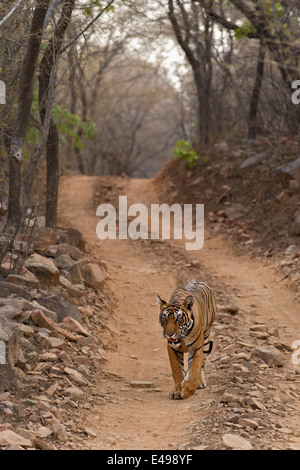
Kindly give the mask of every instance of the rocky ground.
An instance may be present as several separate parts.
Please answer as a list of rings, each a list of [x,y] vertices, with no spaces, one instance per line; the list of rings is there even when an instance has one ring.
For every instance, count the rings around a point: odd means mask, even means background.
[[[254,295],[255,301],[251,302],[251,287],[242,291],[222,278],[222,274],[207,264],[206,259],[198,261],[186,252],[159,242],[151,252],[153,262],[157,269],[161,269],[161,262],[163,258],[165,273],[180,271],[179,281],[200,277],[198,272],[213,287],[217,300],[217,318],[213,328],[213,339],[215,346],[206,366],[206,374],[209,385],[193,403],[190,407],[191,420],[184,423],[184,435],[181,442],[168,441],[169,448],[202,450],[215,449],[262,449],[267,450],[300,449],[299,423],[300,419],[300,365],[293,364],[291,358],[294,351],[291,346],[294,339],[289,330],[288,335],[284,321],[277,318],[273,309],[273,319],[267,319],[258,294]],[[151,251],[145,242],[143,246],[143,253]],[[249,273],[249,286],[252,280]],[[216,248],[215,241],[211,245]]]
[[[262,259],[271,259],[284,280],[288,279],[298,296],[300,291],[300,171],[299,142],[284,136],[279,139],[260,137],[251,147],[242,144],[228,145],[225,141],[215,144],[210,153],[201,155],[192,171],[185,162],[175,159],[167,163],[163,171],[156,176],[158,190],[162,196],[180,204],[191,203],[205,204],[206,223],[214,233],[220,233],[233,243],[236,249]]]
[[[299,420],[299,396],[300,370],[293,371],[288,367],[291,351],[290,345],[278,340],[278,330],[258,321],[251,324],[253,317],[247,312],[228,312],[227,308],[220,308],[218,316],[218,323],[215,327],[215,340],[218,345],[218,352],[211,359],[209,366],[210,397],[199,403],[197,410],[205,410],[205,416],[200,422],[196,419],[188,425],[188,436],[192,438],[188,445],[200,449],[214,449],[230,448],[247,450],[252,449],[299,449],[299,434],[295,434],[295,429]],[[288,387],[282,385],[288,383]]]
[[[71,435],[89,436],[89,430],[78,418],[90,404],[88,400],[80,407],[78,403],[87,388],[91,394],[94,373],[103,361],[105,356],[105,337],[102,342],[99,335],[95,338],[92,333],[96,324],[99,334],[105,319],[105,300],[100,291],[103,287],[105,277],[103,270],[93,256],[92,261],[84,250],[84,241],[80,232],[72,229],[60,230],[55,234],[52,230],[37,227],[34,234],[27,259],[18,275],[10,274],[12,254],[7,255],[2,264],[2,273],[6,273],[5,280],[0,281],[0,378],[0,447],[7,450],[22,449],[57,449],[70,448]]]
[[[62,198],[65,227],[56,233],[42,227],[37,228],[26,250],[26,260],[18,274],[12,274],[12,263],[20,252],[20,240],[15,240],[14,249],[2,263],[2,279],[0,283],[0,449],[292,449],[300,448],[299,420],[300,386],[299,363],[292,361],[294,340],[300,338],[296,283],[291,287],[290,276],[284,276],[284,266],[293,267],[298,258],[295,253],[286,253],[286,249],[299,241],[293,235],[286,241],[287,247],[275,242],[272,257],[268,256],[270,247],[258,244],[261,231],[251,232],[254,243],[246,243],[241,220],[217,213],[219,208],[211,204],[204,250],[188,253],[181,242],[134,240],[100,242],[95,239],[95,209],[99,202],[115,202],[120,194],[127,194],[130,202],[156,203],[162,176],[171,204],[178,196],[172,181],[162,174],[154,181],[141,181],[118,177],[99,178],[77,177],[66,179]],[[168,295],[177,284],[199,276],[213,287],[217,299],[218,313],[213,332],[215,346],[207,364],[207,389],[198,392],[188,400],[176,402],[167,399],[172,383],[165,348],[157,318],[156,294]],[[287,262],[278,273],[273,269],[275,262]],[[202,192],[209,198],[209,186],[205,185]],[[187,173],[191,183],[197,176]],[[228,244],[229,233],[233,243]],[[228,208],[234,205],[231,199]]]

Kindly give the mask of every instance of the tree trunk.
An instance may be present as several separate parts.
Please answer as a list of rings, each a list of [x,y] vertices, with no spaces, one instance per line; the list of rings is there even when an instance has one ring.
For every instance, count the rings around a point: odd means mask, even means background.
[[[52,228],[56,231],[57,225],[57,212],[58,194],[59,172],[59,147],[58,132],[57,127],[52,118],[51,120],[49,132],[46,150],[46,174],[47,172],[46,181],[46,185],[47,189],[46,194],[46,217],[45,226]]]
[[[23,147],[29,119],[33,97],[33,89],[35,69],[37,60],[39,53],[42,36],[44,20],[47,12],[50,0],[38,1],[33,17],[27,50],[24,58],[20,80],[19,93],[19,101],[12,139],[11,142],[9,167],[10,173],[9,199],[7,223],[17,229],[21,223],[22,213],[22,171]]]
[[[203,16],[199,7],[196,2],[192,2],[192,17],[190,17],[183,2],[178,0],[176,3],[178,7],[176,11],[174,0],[168,0],[168,15],[172,25],[177,41],[185,53],[188,61],[192,67],[197,94],[197,119],[196,132],[194,146],[197,152],[199,152],[208,145],[209,141],[210,125],[210,94],[212,75],[212,58],[211,54],[212,44],[212,22],[209,15]],[[200,17],[202,20],[202,26],[199,21]]]
[[[259,51],[257,63],[256,74],[255,81],[251,96],[250,103],[250,108],[248,122],[248,134],[247,139],[248,143],[256,139],[257,127],[257,117],[259,101],[263,78],[264,72],[264,66],[266,47],[263,39],[260,39]]]
[[[33,97],[34,76],[42,38],[43,27],[45,16],[47,12],[50,0],[36,1],[36,7],[33,15],[26,53],[23,61],[19,87],[18,106],[14,126],[10,147],[9,158],[9,199],[7,216],[0,245],[0,263],[7,251],[10,242],[20,226],[23,214],[22,205],[22,173],[23,147],[27,129]]]
[[[197,133],[195,139],[195,149],[198,153],[209,144],[210,136],[209,137],[210,129],[210,83],[204,83],[196,77],[195,78],[197,93],[198,108],[197,119]]]
[[[39,102],[41,119],[44,123],[46,112],[46,104],[49,99],[49,87],[52,71],[60,56],[65,33],[70,22],[72,14],[74,8],[75,0],[65,0],[63,4],[61,15],[52,39],[50,40],[46,49],[40,65],[39,86]],[[46,196],[46,226],[55,230],[57,226],[57,206],[58,196],[59,174],[59,156],[58,133],[56,125],[52,118],[51,120],[46,148],[47,181]]]

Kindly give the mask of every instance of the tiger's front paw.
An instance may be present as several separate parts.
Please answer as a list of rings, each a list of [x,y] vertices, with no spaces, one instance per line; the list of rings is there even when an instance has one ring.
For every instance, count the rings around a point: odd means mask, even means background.
[[[181,391],[172,390],[169,394],[169,398],[173,400],[178,400],[182,399]]]
[[[182,393],[181,395],[183,399],[185,399],[193,395],[195,392],[197,388],[197,384],[195,383],[191,383],[187,381],[183,381],[182,385],[183,385]]]
[[[206,383],[200,383],[197,388],[198,389],[202,389],[206,388],[207,384],[206,386]]]
[[[203,389],[206,388],[206,382],[205,377],[204,370],[202,367],[201,372],[201,381],[197,388],[199,389]]]

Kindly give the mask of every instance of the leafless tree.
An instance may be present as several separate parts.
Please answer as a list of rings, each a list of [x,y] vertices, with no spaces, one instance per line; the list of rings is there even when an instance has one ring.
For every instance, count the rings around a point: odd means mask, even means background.
[[[195,138],[195,148],[200,150],[202,146],[206,147],[209,142],[210,120],[210,99],[212,76],[213,69],[212,64],[212,50],[213,28],[213,22],[209,16],[193,1],[173,0],[168,0],[168,14],[173,27],[176,38],[181,47],[185,53],[188,61],[192,69],[197,93],[197,132]]]
[[[277,2],[258,2],[255,0],[248,1],[244,0],[232,0],[231,3],[244,20],[248,22],[243,28],[243,33],[245,37],[259,39],[261,45],[259,57],[260,66],[258,65],[256,77],[257,77],[252,97],[254,97],[260,86],[260,77],[262,70],[262,56],[265,54],[263,45],[268,48],[272,60],[276,62],[286,87],[290,92],[292,83],[299,78],[299,61],[300,57],[299,36],[299,26],[297,18],[299,17],[299,2],[295,0],[279,2],[281,8],[279,14],[276,9]],[[210,18],[216,21],[222,26],[228,29],[241,32],[241,28],[235,21],[229,20],[223,15],[216,12],[213,6],[221,4],[218,2],[210,3],[203,0],[194,0],[199,2],[205,10]],[[300,111],[294,107],[294,115],[296,123],[295,130],[298,128],[300,121]]]

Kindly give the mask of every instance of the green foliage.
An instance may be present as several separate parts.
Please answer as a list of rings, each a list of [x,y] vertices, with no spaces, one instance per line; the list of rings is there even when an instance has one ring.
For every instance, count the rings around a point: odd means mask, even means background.
[[[31,145],[35,148],[38,144],[40,139],[40,134],[39,130],[34,127],[30,127],[26,135],[26,143],[27,145]]]
[[[59,106],[55,104],[52,110],[52,115],[57,127],[59,134],[60,140],[63,144],[67,143],[67,138],[71,137],[73,144],[74,148],[83,149],[83,145],[80,137],[78,134],[78,130],[82,130],[82,135],[90,139],[93,137],[97,129],[95,124],[89,119],[82,121],[78,115],[70,113],[68,110],[64,109]]]
[[[265,0],[264,3],[265,10],[268,16],[273,17],[274,17],[275,14],[277,17],[281,17],[282,16],[284,12],[284,8],[280,1],[273,2],[275,1],[271,0]]]
[[[88,4],[83,5],[83,9],[85,14],[88,16],[92,15],[92,13],[93,7],[97,7],[100,11],[103,7],[103,3],[98,0],[94,0],[96,1],[90,1],[86,3]]]
[[[81,138],[78,134],[78,131],[81,130],[81,136],[92,139],[97,130],[96,125],[89,119],[82,121],[78,115],[70,113],[68,110],[62,108],[54,103],[52,113],[53,118],[58,130],[60,142],[64,144],[68,142],[68,137],[71,138],[72,142],[74,148],[83,149],[83,144]],[[36,147],[38,145],[40,138],[40,131],[32,125],[26,135],[26,144]],[[36,109],[37,104],[34,100],[33,109]]]
[[[278,2],[275,2],[275,11],[277,16],[280,17],[282,16],[284,12],[284,8],[280,1],[276,1]]]
[[[266,0],[261,0],[261,6],[264,10],[266,15],[270,18],[270,30],[272,30],[272,24],[276,17],[279,18],[283,16],[284,12],[284,7],[280,1]],[[257,32],[256,28],[250,23],[245,23],[235,30],[234,33],[236,39],[239,40],[250,35],[255,35]],[[286,26],[285,24],[280,27],[285,28]]]
[[[83,9],[84,13],[88,16],[91,16],[93,13],[93,9],[96,9],[96,11],[100,11],[101,10],[105,7],[105,3],[103,1],[97,0],[89,0],[83,5]],[[109,5],[105,10],[105,12],[114,12],[114,5]],[[127,0],[122,0],[122,2],[125,2]]]
[[[250,34],[256,34],[257,32],[256,28],[250,23],[243,25],[236,29],[235,28],[234,35],[237,40],[241,40],[242,38],[246,37]]]
[[[184,160],[188,163],[189,168],[193,168],[195,164],[195,162],[199,159],[199,155],[197,153],[193,148],[190,143],[182,139],[177,142],[176,146],[173,151],[173,155],[177,158],[180,158]]]

